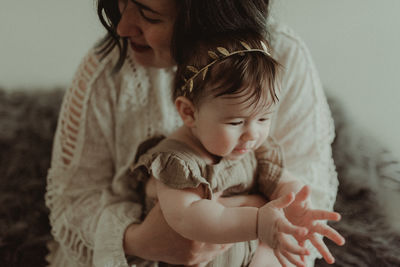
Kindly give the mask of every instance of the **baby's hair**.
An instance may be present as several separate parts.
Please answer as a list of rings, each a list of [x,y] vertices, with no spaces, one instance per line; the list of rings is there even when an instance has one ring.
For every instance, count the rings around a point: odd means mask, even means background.
[[[198,44],[193,48],[192,53],[183,64],[179,64],[176,73],[173,94],[173,100],[180,96],[184,96],[191,100],[197,108],[205,96],[218,97],[228,95],[234,97],[238,97],[246,95],[245,101],[250,100],[248,105],[257,104],[261,99],[270,105],[278,102],[277,73],[278,75],[279,64],[272,57],[266,40],[256,35],[252,35],[244,38],[236,38],[232,36],[225,37],[221,36],[216,40],[212,40]]]

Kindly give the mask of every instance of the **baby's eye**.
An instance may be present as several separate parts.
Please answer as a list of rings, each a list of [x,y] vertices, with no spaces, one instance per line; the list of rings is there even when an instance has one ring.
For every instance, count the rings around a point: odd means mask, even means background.
[[[261,118],[260,117],[259,122],[265,122],[269,120],[269,118]]]
[[[236,122],[229,122],[228,124],[230,125],[237,126],[242,124],[244,122],[242,121],[236,121],[238,122],[234,121]]]

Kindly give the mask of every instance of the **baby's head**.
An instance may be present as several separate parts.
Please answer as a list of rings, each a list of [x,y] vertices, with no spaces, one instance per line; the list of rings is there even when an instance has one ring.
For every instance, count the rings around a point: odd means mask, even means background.
[[[278,64],[271,56],[266,41],[257,37],[249,36],[245,39],[223,38],[203,43],[193,48],[192,56],[183,64],[178,66],[173,95],[177,109],[182,118],[185,125],[190,128],[193,134],[201,143],[205,149],[213,155],[224,157],[235,158],[259,147],[267,138],[274,109],[278,100],[277,76]]]
[[[183,64],[179,65],[177,70],[173,95],[174,100],[180,96],[184,96],[191,100],[195,106],[200,106],[201,102],[211,97],[217,97],[225,95],[241,95],[246,94],[253,104],[259,101],[266,100],[275,103],[278,101],[276,83],[278,63],[271,57],[267,41],[257,36],[250,35],[245,38],[238,39],[230,36],[225,38],[221,37],[216,40],[211,40],[197,45],[197,47],[193,47],[191,56],[187,58]]]

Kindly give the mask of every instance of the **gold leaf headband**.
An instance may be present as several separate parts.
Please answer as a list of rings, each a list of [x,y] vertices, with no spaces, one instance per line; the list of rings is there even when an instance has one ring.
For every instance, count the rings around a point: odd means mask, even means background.
[[[268,48],[264,42],[260,41],[261,45],[263,49],[251,48],[247,43],[240,41],[241,44],[245,49],[229,52],[226,48],[222,47],[217,47],[217,51],[222,55],[219,56],[216,52],[209,50],[208,54],[212,61],[203,67],[199,69],[193,66],[189,65],[186,68],[194,74],[188,79],[184,79],[185,84],[181,88],[183,92],[187,86],[191,94],[193,88],[193,81],[198,75],[202,74],[202,79],[204,80],[208,71],[209,67],[211,66],[220,60],[224,59],[233,55],[239,54],[243,56],[244,53],[255,52],[260,52],[266,55],[271,56]]]

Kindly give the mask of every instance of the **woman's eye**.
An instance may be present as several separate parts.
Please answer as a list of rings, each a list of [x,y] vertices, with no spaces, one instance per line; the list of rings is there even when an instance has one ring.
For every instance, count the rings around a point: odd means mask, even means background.
[[[140,9],[139,10],[140,14],[144,19],[150,23],[156,24],[161,22],[161,20],[159,19],[153,18],[148,14],[145,13],[151,13],[148,11],[146,12],[146,10]]]
[[[269,120],[269,118],[261,118],[260,117],[259,122],[265,122]]]

